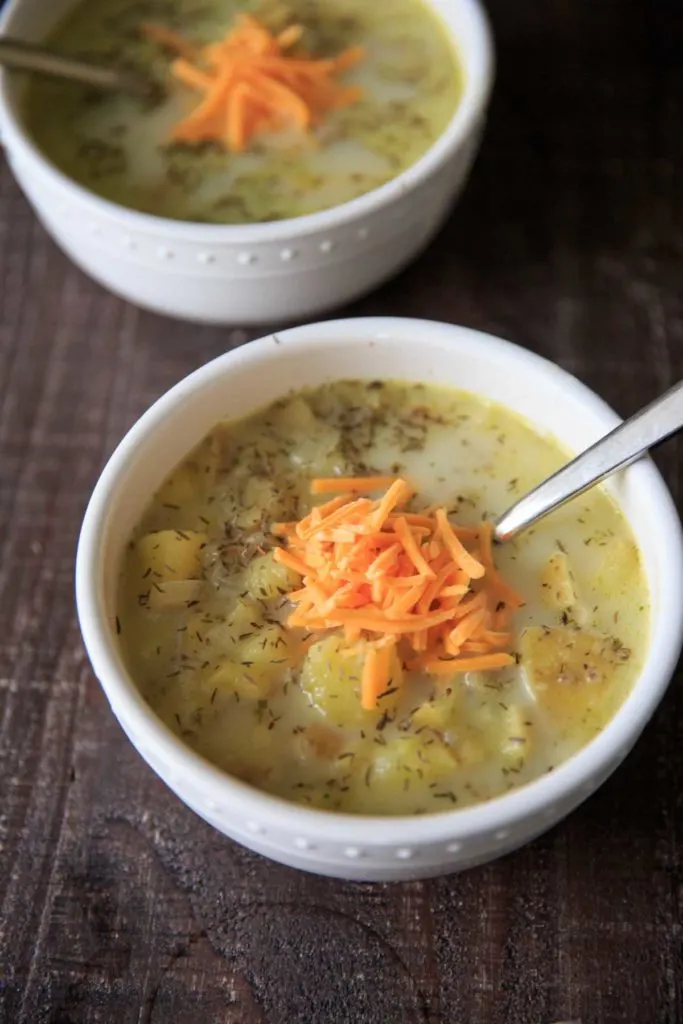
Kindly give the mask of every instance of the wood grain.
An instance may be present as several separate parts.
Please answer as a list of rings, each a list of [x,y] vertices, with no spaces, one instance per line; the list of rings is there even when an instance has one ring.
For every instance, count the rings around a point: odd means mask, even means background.
[[[589,1024],[676,1024],[683,1021],[683,701],[680,675],[636,749],[616,776],[568,821],[535,843],[498,863],[456,877],[404,885],[352,885],[306,876],[269,863],[228,842],[192,815],[155,778],[124,739],[87,667],[75,622],[72,584],[74,548],[84,504],[105,458],[128,427],[157,396],[194,367],[251,337],[245,330],[200,329],[140,312],[104,292],[73,268],[46,237],[4,166],[0,176],[0,1018],[9,1024],[185,1024],[544,1024],[567,1019]],[[683,7],[663,0],[490,0],[499,47],[499,79],[486,142],[467,195],[431,251],[399,278],[344,313],[422,315],[466,324],[511,338],[561,363],[627,415],[683,375]],[[657,458],[680,504],[681,442],[673,440]]]

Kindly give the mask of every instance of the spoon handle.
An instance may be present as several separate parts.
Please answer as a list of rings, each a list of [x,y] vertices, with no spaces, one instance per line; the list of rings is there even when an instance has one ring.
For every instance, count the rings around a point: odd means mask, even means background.
[[[150,94],[150,83],[143,76],[130,71],[104,67],[54,53],[38,45],[0,35],[0,64],[13,69],[32,72],[66,79],[106,91],[124,92],[143,98]]]
[[[683,380],[666,393],[612,431],[546,480],[503,514],[494,526],[494,535],[502,541],[511,539],[518,533],[565,503],[584,492],[610,475],[635,461],[647,451],[683,427]]]

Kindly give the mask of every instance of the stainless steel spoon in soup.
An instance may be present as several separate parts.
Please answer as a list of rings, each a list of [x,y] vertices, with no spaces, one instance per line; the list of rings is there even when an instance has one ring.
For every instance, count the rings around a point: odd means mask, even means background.
[[[157,99],[163,94],[163,86],[139,72],[94,64],[56,53],[42,46],[9,37],[0,37],[0,64],[8,68],[64,79],[105,91],[123,93],[145,100]]]
[[[683,380],[662,396],[637,413],[551,476],[521,499],[500,517],[494,527],[495,537],[501,541],[509,540],[573,498],[578,496],[617,471],[630,465],[652,448],[683,428]]]

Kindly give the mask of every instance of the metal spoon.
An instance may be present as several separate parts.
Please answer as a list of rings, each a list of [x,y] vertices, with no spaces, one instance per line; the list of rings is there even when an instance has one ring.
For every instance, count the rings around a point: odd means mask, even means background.
[[[117,69],[93,64],[55,53],[41,46],[5,36],[0,36],[0,63],[6,67],[69,80],[93,87],[104,91],[121,92],[142,99],[157,98],[162,90],[160,84],[135,71]]]
[[[653,447],[683,428],[683,380],[662,396],[637,413],[535,488],[503,514],[494,525],[494,536],[501,541],[509,540],[573,498],[583,493],[615,472],[630,465]]]

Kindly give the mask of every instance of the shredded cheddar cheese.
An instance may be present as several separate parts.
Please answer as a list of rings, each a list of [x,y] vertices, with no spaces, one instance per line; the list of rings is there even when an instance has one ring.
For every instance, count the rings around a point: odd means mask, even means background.
[[[286,547],[276,547],[274,558],[300,575],[304,585],[287,595],[296,606],[287,623],[313,632],[342,628],[349,646],[363,640],[368,644],[361,684],[362,706],[370,711],[393,679],[393,671],[416,670],[439,676],[472,671],[499,669],[514,662],[505,649],[511,643],[510,615],[524,600],[501,578],[493,563],[491,524],[462,528],[451,523],[443,507],[417,514],[403,510],[416,492],[404,479],[387,477],[317,479],[311,483],[312,494],[326,494],[343,488],[344,493],[317,507],[299,522],[273,524],[273,533],[286,541]],[[358,497],[387,488],[380,498]]]
[[[224,38],[197,48],[169,29],[152,24],[142,25],[142,33],[178,55],[170,66],[174,81],[201,94],[197,108],[173,127],[172,140],[185,143],[217,142],[234,152],[244,151],[256,136],[293,128],[306,132],[333,110],[352,105],[362,97],[360,87],[341,85],[335,78],[362,60],[364,53],[361,47],[351,47],[334,58],[314,59],[301,50],[291,53],[303,36],[303,26],[291,25],[278,35],[273,34],[252,15],[242,14]]]

